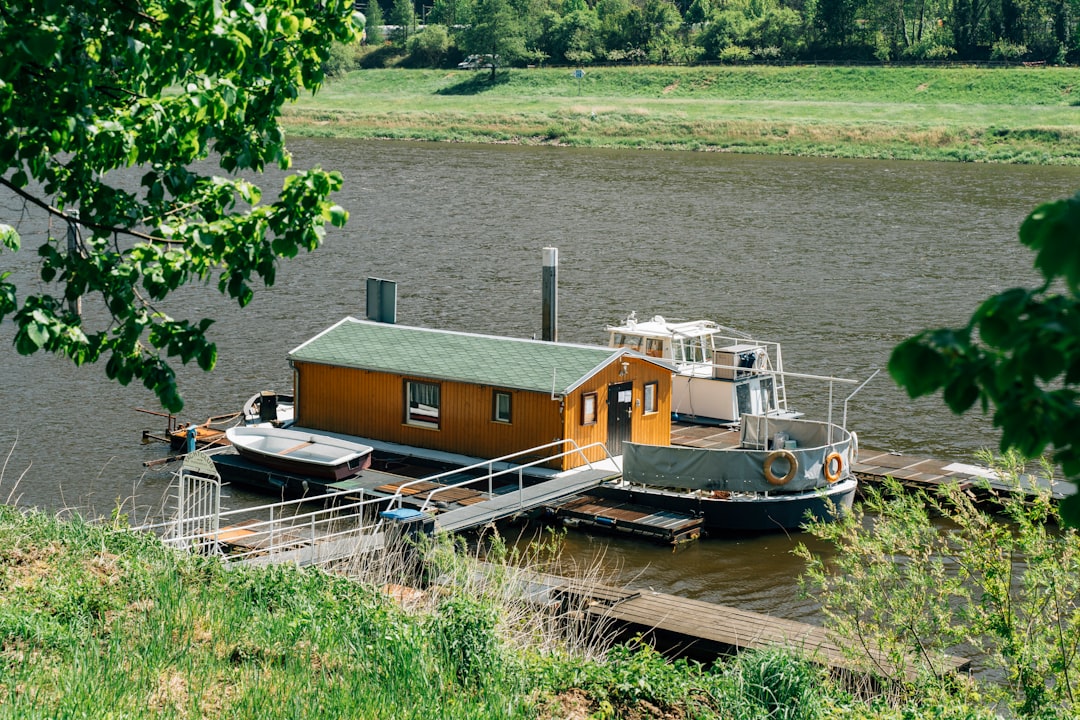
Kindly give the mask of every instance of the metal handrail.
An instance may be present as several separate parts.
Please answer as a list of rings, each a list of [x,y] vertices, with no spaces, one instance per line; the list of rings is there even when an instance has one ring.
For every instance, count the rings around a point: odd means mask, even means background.
[[[402,490],[424,482],[435,482],[442,478],[487,467],[488,476],[471,478],[457,483],[432,490],[431,493],[478,482],[484,479],[488,479],[488,491],[491,495],[493,491],[492,478],[574,454],[579,453],[592,470],[593,463],[584,455],[584,451],[597,446],[603,447],[603,443],[593,443],[583,448],[579,447],[574,439],[563,439],[554,441],[532,448],[476,463],[472,465],[443,472],[435,475],[417,479],[399,486],[397,491],[390,499],[391,507],[397,500],[397,507],[401,507],[403,495]],[[493,466],[497,463],[509,462],[512,458],[532,455],[549,448],[564,445],[568,443],[573,444],[573,448],[554,455],[548,456],[520,465],[516,465],[496,472]],[[611,456],[604,447],[605,453],[609,459]]]
[[[510,468],[506,468],[497,472],[491,467],[487,476],[489,487],[488,494],[493,495],[492,480],[496,477],[516,472],[518,476],[518,485],[519,501],[524,489],[523,480],[523,469],[576,453],[581,454],[582,458],[591,470],[595,468],[584,452],[597,446],[603,449],[608,460],[613,458],[604,443],[598,441],[580,448],[573,439],[566,439],[532,449],[537,450],[561,443],[571,443],[576,447],[556,455],[538,459],[528,463]],[[421,513],[427,509],[433,496],[443,491],[474,483],[485,478],[481,477],[467,479],[451,485],[446,485],[429,491],[421,508]],[[497,461],[494,460],[472,466],[474,468],[492,464]],[[442,474],[455,474],[462,471],[456,471]],[[524,453],[516,453],[508,457]],[[523,451],[529,453],[533,451]]]

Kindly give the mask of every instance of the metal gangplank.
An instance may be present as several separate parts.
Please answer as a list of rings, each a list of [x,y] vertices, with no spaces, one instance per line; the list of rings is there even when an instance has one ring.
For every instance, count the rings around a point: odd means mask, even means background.
[[[560,441],[420,479],[405,478],[392,496],[347,488],[316,497],[283,501],[250,508],[220,510],[221,483],[205,453],[193,453],[197,472],[178,472],[177,512],[171,520],[145,525],[134,529],[159,534],[167,545],[203,554],[219,556],[227,562],[254,565],[288,563],[302,566],[324,565],[349,559],[363,553],[378,552],[387,546],[389,536],[401,531],[397,523],[383,515],[385,510],[403,508],[411,490],[422,484],[438,486],[427,490],[419,512],[434,514],[436,531],[459,532],[523,513],[596,486],[621,474],[615,461],[605,450],[605,461],[589,462],[585,452],[603,446],[602,442],[578,448],[572,441]],[[586,460],[584,467],[525,485],[526,469],[577,453]],[[450,498],[454,490],[487,481],[487,497],[470,505],[435,512],[439,496]],[[556,454],[498,470],[494,467],[568,443],[574,447]],[[495,493],[495,479],[506,476],[517,477],[517,490]],[[452,484],[440,485],[439,480],[472,472],[477,474]],[[322,501],[322,508],[309,509],[313,501]]]
[[[428,492],[419,511],[429,512],[441,495],[448,496],[456,489],[487,480],[489,499],[435,515],[435,526],[438,531],[456,532],[487,525],[509,517],[515,516],[596,487],[606,481],[621,476],[621,470],[601,441],[580,448],[573,440],[560,440],[525,451],[478,463],[466,468],[456,469],[425,478],[402,484],[391,499],[390,508],[400,508],[412,489],[425,483],[438,483],[442,479],[479,470],[485,471],[484,476],[441,486]],[[526,470],[563,457],[577,455],[586,462],[582,469],[561,473],[549,479],[525,485]],[[497,470],[496,466],[512,462],[518,458],[532,456],[568,444],[574,446],[553,456],[538,458],[522,464]],[[517,490],[499,495],[495,493],[495,479],[502,477],[516,478]],[[596,464],[588,459],[586,452],[597,448],[604,450],[605,461]]]

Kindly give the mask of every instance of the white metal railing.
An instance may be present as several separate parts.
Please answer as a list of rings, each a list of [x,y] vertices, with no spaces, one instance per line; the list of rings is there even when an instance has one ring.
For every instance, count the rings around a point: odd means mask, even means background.
[[[428,492],[420,511],[423,511],[429,507],[433,496],[441,492],[488,480],[488,495],[494,495],[494,478],[513,473],[517,473],[519,505],[521,505],[524,488],[524,469],[573,455],[579,455],[590,469],[594,469],[593,461],[589,460],[586,451],[596,448],[602,448],[606,459],[613,458],[603,442],[597,442],[581,447],[572,438],[555,441],[526,450],[513,453],[493,459],[483,461],[467,467],[459,468],[428,477],[402,484],[390,501],[390,508],[396,502],[398,507],[402,507],[403,490],[424,482],[437,482],[439,479],[486,468],[488,474],[465,479],[450,485],[443,485]],[[496,471],[493,467],[498,463],[504,463],[516,458],[527,457],[541,451],[568,444],[573,446],[569,449],[554,455],[541,457],[528,462]]]
[[[481,469],[488,471],[450,485],[440,485],[428,492],[420,511],[426,511],[437,493],[487,480],[489,496],[494,496],[494,478],[516,473],[518,478],[518,505],[523,505],[524,469],[578,453],[591,470],[595,466],[585,452],[598,447],[603,448],[606,459],[612,456],[600,441],[580,448],[574,440],[560,440],[530,449],[403,483],[393,495],[380,495],[314,510],[303,510],[301,505],[315,500],[330,501],[355,495],[355,490],[329,492],[323,495],[278,502],[252,507],[221,511],[219,506],[203,506],[214,511],[190,516],[181,507],[177,516],[169,520],[142,525],[132,530],[158,533],[166,544],[199,553],[219,555],[230,561],[239,561],[256,556],[275,556],[307,546],[355,540],[354,547],[358,547],[362,538],[375,538],[387,522],[378,511],[403,506],[403,490],[421,483],[437,482],[444,478]],[[574,446],[559,453],[497,470],[494,465],[567,444]],[[253,515],[270,517],[263,520],[248,520]],[[222,551],[225,545],[233,549],[227,554]]]

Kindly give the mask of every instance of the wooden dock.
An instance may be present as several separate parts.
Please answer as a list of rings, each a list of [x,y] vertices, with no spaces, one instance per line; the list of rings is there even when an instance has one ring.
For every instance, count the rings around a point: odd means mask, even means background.
[[[642,634],[654,644],[702,653],[728,654],[741,649],[759,649],[780,646],[800,651],[812,660],[835,670],[864,674],[877,668],[892,668],[892,663],[882,653],[868,652],[864,658],[854,658],[844,651],[844,641],[826,629],[818,626],[691,599],[650,591],[625,590],[620,598],[614,588],[605,588],[596,602],[588,605],[588,612],[602,621],[615,621],[627,635]],[[970,659],[954,656],[941,657],[936,667],[937,674],[944,675],[969,669]],[[918,672],[911,662],[902,670],[906,678],[914,680]]]
[[[546,512],[570,527],[588,526],[614,532],[619,532],[643,536],[674,544],[698,539],[704,520],[700,517],[694,517],[687,514],[587,495],[579,495],[545,507]]]

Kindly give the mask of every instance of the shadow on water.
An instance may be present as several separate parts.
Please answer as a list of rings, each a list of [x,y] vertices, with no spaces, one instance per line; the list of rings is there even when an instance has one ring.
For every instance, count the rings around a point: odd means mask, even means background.
[[[437,90],[435,94],[447,96],[457,96],[478,95],[489,91],[501,85],[509,83],[509,71],[497,71],[493,80],[489,69],[480,69],[470,78]]]

